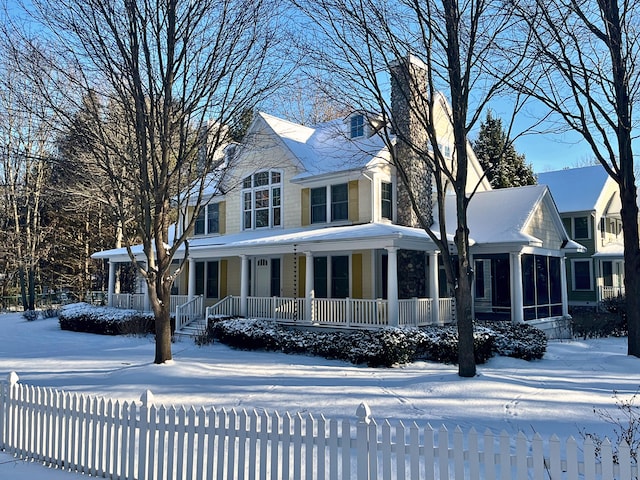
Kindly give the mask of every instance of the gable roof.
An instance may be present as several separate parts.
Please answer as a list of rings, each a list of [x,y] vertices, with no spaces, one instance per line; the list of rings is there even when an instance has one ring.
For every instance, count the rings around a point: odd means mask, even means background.
[[[470,237],[478,244],[528,244],[534,246],[542,246],[542,240],[531,235],[526,232],[530,221],[540,206],[545,202],[552,207],[548,211],[555,212],[553,200],[546,185],[532,185],[520,187],[497,189],[476,193],[472,198],[468,207],[467,215]],[[583,249],[580,245],[570,240],[563,226],[558,213],[551,219],[563,238],[566,242],[565,249]],[[450,231],[456,226],[456,211],[455,198],[449,196],[446,202],[446,217]]]
[[[371,162],[386,160],[386,148],[382,139],[376,135],[352,139],[348,137],[344,120],[338,119],[320,124],[312,128],[287,121],[260,111],[258,117],[264,121],[298,160],[304,170],[300,174],[293,178],[294,181],[318,175],[365,169]]]
[[[612,181],[602,165],[591,166],[547,172],[538,174],[538,183],[547,185],[551,191],[559,212],[564,213],[596,210],[597,205],[608,181]]]

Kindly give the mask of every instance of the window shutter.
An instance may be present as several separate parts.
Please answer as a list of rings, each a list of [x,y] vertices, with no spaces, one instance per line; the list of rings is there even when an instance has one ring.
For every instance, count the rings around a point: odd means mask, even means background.
[[[350,222],[357,223],[359,220],[359,194],[358,181],[354,180],[349,182],[348,187],[349,202],[348,211],[348,217]]]
[[[310,188],[303,188],[301,191],[301,225],[306,226],[310,224]]]
[[[219,234],[222,234],[221,235],[226,233],[226,203],[227,202],[223,201],[219,203]]]

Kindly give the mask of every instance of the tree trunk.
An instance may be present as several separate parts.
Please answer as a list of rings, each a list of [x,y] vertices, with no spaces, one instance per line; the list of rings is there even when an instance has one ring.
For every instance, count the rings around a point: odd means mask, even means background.
[[[636,204],[636,190],[634,186],[621,187],[622,206],[621,215],[623,224],[624,254],[624,276],[627,320],[628,324],[628,355],[640,357],[640,256],[638,222],[638,208]]]
[[[25,274],[25,270],[22,265],[18,270],[19,282],[20,286],[21,298],[24,311],[30,310],[28,301],[27,290],[27,283]]]
[[[472,312],[471,271],[469,260],[468,243],[466,240],[467,234],[464,228],[458,228],[456,235],[456,242],[458,253],[458,279],[456,291],[456,316],[458,332],[458,360],[459,376],[464,377],[472,377],[476,375],[476,369],[474,349],[473,321]]]
[[[148,281],[149,297],[155,318],[155,329],[156,341],[155,356],[154,363],[161,364],[172,359],[171,341],[172,337],[170,317],[170,293],[171,285],[167,282],[157,282],[162,285],[159,287],[162,291],[158,293],[158,288],[152,281]]]
[[[29,310],[35,310],[36,305],[35,296],[35,272],[34,267],[30,267],[28,271],[28,294]]]

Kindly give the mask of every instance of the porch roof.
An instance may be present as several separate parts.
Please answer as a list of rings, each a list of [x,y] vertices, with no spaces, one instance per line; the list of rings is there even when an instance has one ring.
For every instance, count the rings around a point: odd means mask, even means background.
[[[594,254],[593,257],[619,257],[621,260],[624,256],[624,247],[623,243],[614,242],[606,245],[602,247],[600,247],[599,251]]]
[[[189,256],[193,258],[204,258],[214,256],[258,255],[291,253],[344,251],[374,249],[393,247],[416,250],[436,251],[435,245],[426,233],[422,229],[384,223],[369,223],[365,224],[312,228],[300,228],[276,230],[272,229],[256,230],[227,235],[192,238],[189,242]],[[93,253],[92,258],[99,259],[109,259],[115,261],[128,261],[128,255],[125,247]],[[136,256],[142,256],[142,245],[136,245],[132,249]],[[180,258],[184,253],[184,246],[178,250],[177,257]],[[452,234],[447,241],[453,242]]]

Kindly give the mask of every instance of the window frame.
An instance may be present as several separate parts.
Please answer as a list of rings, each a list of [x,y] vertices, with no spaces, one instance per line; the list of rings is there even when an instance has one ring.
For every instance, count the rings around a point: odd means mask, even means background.
[[[193,236],[197,236],[216,234],[220,234],[220,223],[219,210],[220,202],[216,202],[200,206],[199,213],[194,224]],[[211,228],[215,216],[216,228],[214,229]],[[213,210],[215,208],[215,213]]]
[[[350,119],[350,138],[354,139],[355,138],[359,138],[364,136],[364,127],[365,123],[363,114],[353,114]]]
[[[393,222],[393,186],[392,182],[381,181],[380,192],[380,217],[383,219],[387,219]],[[388,187],[388,198],[385,198],[386,188],[384,187]],[[388,208],[388,215],[385,215],[385,207]]]
[[[583,215],[585,216],[573,217],[572,218],[573,238],[576,240],[587,240],[592,238],[591,232],[590,217],[587,215]],[[586,220],[586,236],[578,236],[577,231],[577,220],[582,220],[582,219]]]
[[[283,172],[279,170],[259,170],[242,179],[241,204],[241,223],[243,231],[270,228],[282,228],[282,212]]]
[[[576,258],[571,260],[571,271],[572,291],[583,292],[593,291],[594,287],[593,268],[593,263],[592,259],[584,258],[586,259]],[[576,275],[576,264],[588,264],[589,282],[589,288],[577,288]]]
[[[349,182],[342,182],[342,183],[326,185],[309,189],[309,204],[310,224],[344,223],[349,221]],[[342,189],[345,196],[339,200],[335,200],[338,187]],[[338,218],[338,212],[340,212],[340,216]]]

